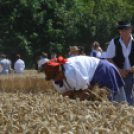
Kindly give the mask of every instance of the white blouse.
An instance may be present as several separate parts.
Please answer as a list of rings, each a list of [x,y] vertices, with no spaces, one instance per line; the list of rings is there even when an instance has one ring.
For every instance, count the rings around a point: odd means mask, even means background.
[[[72,88],[71,90],[71,88],[65,79],[64,81],[63,79],[63,87],[58,86],[60,85],[55,84],[55,83],[52,79],[52,83],[55,87],[58,92],[62,94],[66,92],[66,91],[73,90]]]
[[[58,92],[63,93],[69,90],[78,90],[82,89],[83,90],[88,88],[88,82],[90,83],[94,75],[95,71],[98,66],[100,59],[92,57],[84,56],[78,56],[74,57],[68,58],[68,62],[67,62],[64,64],[63,65],[65,70],[64,74],[66,78],[66,80],[63,80],[63,87],[61,88],[56,84],[53,82],[52,82],[56,88]]]
[[[53,84],[59,93],[61,93],[61,94],[69,90],[78,90],[82,89],[83,90],[88,88],[88,83],[89,81],[89,84],[92,79],[94,75],[96,69],[99,63],[100,59],[94,57],[84,56],[78,56],[74,57],[68,58],[68,62],[67,62],[64,64],[63,65],[65,70],[64,74],[66,78],[66,80],[63,80],[63,87],[61,88],[60,89],[59,85],[55,84],[53,80],[52,82]]]

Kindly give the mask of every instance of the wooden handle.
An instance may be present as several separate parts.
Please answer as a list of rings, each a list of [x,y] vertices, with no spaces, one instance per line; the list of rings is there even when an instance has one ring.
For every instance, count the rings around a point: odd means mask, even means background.
[[[127,73],[131,72],[134,73],[134,69],[130,69],[126,70]]]

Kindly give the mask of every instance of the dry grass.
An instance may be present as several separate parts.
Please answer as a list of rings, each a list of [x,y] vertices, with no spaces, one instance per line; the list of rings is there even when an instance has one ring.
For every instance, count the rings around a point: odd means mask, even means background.
[[[80,102],[78,97],[76,100],[72,100],[67,97],[64,98],[55,91],[53,86],[52,86],[51,82],[44,82],[44,74],[38,74],[34,71],[25,73],[22,75],[4,76],[0,76],[1,93],[0,96],[0,134],[118,134],[133,134],[134,130],[133,118],[134,114],[134,107],[128,107],[126,103],[122,104],[119,104],[115,107],[116,102],[110,102],[102,101],[104,102],[94,101],[96,102],[90,101],[86,101]]]
[[[29,93],[30,92],[35,93],[40,91],[41,92],[42,92],[48,89],[54,89],[54,87],[51,82],[52,81],[45,81],[45,77],[44,73],[38,74],[36,70],[25,70],[24,74],[12,74],[5,76],[7,75],[0,75],[0,88],[1,92],[16,92],[18,90],[25,93]]]

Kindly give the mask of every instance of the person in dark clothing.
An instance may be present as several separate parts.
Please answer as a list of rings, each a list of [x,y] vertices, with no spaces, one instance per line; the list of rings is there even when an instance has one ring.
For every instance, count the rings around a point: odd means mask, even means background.
[[[120,75],[124,78],[125,84],[126,84],[125,89],[127,99],[127,103],[128,101],[129,105],[131,105],[133,104],[132,89],[134,82],[133,73],[132,73],[134,70],[134,41],[132,33],[132,26],[130,21],[128,20],[123,20],[125,21],[120,21],[118,26],[117,28],[119,32],[120,36],[113,39],[111,41],[108,47],[107,52],[107,60],[115,65],[120,73]]]

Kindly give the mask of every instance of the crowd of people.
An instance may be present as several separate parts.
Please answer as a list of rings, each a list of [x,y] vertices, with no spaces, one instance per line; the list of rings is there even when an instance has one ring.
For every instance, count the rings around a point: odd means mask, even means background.
[[[41,66],[46,76],[46,80],[52,80],[52,82],[56,88],[58,92],[62,94],[64,96],[69,96],[70,98],[73,96],[73,92],[80,90],[82,90],[80,100],[82,100],[86,99],[88,90],[92,84],[98,84],[99,82],[100,87],[106,87],[109,92],[109,90],[111,91],[111,95],[109,98],[110,101],[115,101],[119,102],[123,101],[127,101],[129,105],[133,105],[134,100],[133,89],[134,79],[133,75],[134,69],[134,41],[132,33],[132,26],[130,21],[128,20],[123,20],[125,21],[120,21],[118,26],[117,29],[119,32],[120,36],[112,39],[111,41],[106,43],[105,48],[106,50],[103,52],[101,48],[99,42],[95,41],[92,46],[92,50],[89,55],[85,56],[85,54],[83,54],[79,55],[79,48],[76,46],[72,46],[70,49],[70,53],[69,51],[70,57],[66,59],[65,59],[61,56],[60,56],[55,60],[51,60],[47,61]]]
[[[25,67],[25,63],[21,58],[20,60],[20,56],[18,53],[16,56],[16,60],[14,64],[14,68],[12,68],[12,64],[11,60],[9,60],[8,56],[4,54],[1,54],[0,57],[0,74],[7,75],[11,73],[15,73],[20,74],[24,72]]]

